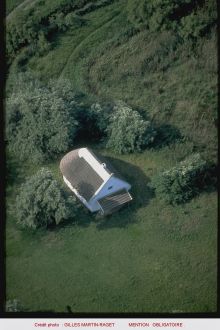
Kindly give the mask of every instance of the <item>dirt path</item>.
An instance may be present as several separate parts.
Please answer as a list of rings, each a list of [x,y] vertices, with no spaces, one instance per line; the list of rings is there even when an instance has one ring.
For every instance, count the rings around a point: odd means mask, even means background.
[[[6,16],[6,20],[7,20],[11,19],[13,15],[17,10],[17,9],[21,8],[26,5],[32,2],[34,3],[35,2],[39,0],[25,0],[16,7]]]
[[[59,75],[58,79],[60,79],[64,72],[66,67],[68,66],[70,61],[71,61],[72,56],[74,56],[74,55],[83,45],[88,40],[100,30],[104,27],[109,23],[117,18],[120,14],[120,12],[115,16],[113,17],[108,20],[103,24],[94,30],[84,39],[80,42],[70,55],[67,60],[64,66],[61,71],[60,75]]]

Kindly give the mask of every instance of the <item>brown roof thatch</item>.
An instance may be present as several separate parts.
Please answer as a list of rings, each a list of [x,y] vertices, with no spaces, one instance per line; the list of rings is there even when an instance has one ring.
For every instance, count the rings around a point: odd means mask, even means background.
[[[71,183],[72,187],[76,189],[82,197],[89,201],[94,194],[104,181],[97,173],[87,162],[84,158],[80,158],[78,154],[79,148],[66,154],[62,159],[60,163],[60,168],[61,172],[70,183]]]
[[[116,168],[108,161],[106,157],[102,155],[97,152],[96,151],[96,156],[91,149],[88,149],[90,152],[96,159],[101,165],[101,163],[105,163],[106,165],[106,171],[110,174],[114,173],[114,175],[124,181],[126,181],[126,180]]]

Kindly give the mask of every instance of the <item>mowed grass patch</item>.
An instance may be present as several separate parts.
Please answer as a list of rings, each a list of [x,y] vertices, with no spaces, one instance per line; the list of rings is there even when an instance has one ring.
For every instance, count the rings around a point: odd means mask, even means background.
[[[18,6],[26,1],[24,0],[7,0],[6,3],[6,14],[8,14]]]
[[[16,216],[7,216],[7,257],[6,261],[7,299],[18,299],[26,311],[67,311],[66,306],[70,306],[73,312],[205,312],[216,310],[216,236],[217,206],[216,193],[204,193],[187,204],[176,207],[166,206],[155,197],[148,184],[152,175],[161,169],[176,164],[171,150],[146,151],[141,154],[117,156],[108,151],[92,146],[108,158],[129,181],[132,185],[133,202],[129,206],[110,216],[98,219],[85,209],[81,209],[77,217],[53,230],[33,232],[21,229],[15,222]],[[12,206],[20,183],[13,182],[13,187],[8,195],[8,203]],[[58,167],[59,161],[47,165],[59,180],[62,180]],[[28,173],[37,171],[29,166]]]

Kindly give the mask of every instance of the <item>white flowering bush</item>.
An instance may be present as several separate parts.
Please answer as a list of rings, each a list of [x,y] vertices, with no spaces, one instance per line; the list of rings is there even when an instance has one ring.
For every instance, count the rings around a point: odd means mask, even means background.
[[[108,136],[107,147],[113,149],[116,153],[120,154],[127,153],[131,153],[137,151],[141,151],[142,148],[150,145],[153,143],[156,133],[149,121],[144,120],[138,112],[129,107],[125,104],[119,101],[113,109],[113,113],[110,118],[110,122],[107,130]]]
[[[19,77],[19,88],[14,88],[12,94],[7,98],[6,103],[5,133],[8,143],[10,151],[23,161],[29,160],[34,163],[39,163],[56,158],[60,154],[66,152],[73,143],[79,128],[76,118],[77,108],[75,100],[75,96],[70,85],[66,81],[52,82],[46,86],[43,85],[37,80],[29,74],[22,74]]]
[[[47,168],[43,168],[31,177],[20,187],[20,191],[16,199],[16,205],[15,210],[18,223],[24,227],[28,227],[34,229],[41,227],[47,228],[52,225],[57,225],[64,220],[72,218],[76,215],[76,208],[77,208],[74,197],[68,197],[57,180],[55,180],[51,172]]]
[[[203,178],[206,174],[207,164],[205,160],[201,158],[200,154],[197,153],[192,155],[181,162],[176,166],[159,174],[152,179],[152,185],[155,189],[157,194],[161,199],[170,204],[177,204],[185,202],[190,199],[198,193],[202,187]]]

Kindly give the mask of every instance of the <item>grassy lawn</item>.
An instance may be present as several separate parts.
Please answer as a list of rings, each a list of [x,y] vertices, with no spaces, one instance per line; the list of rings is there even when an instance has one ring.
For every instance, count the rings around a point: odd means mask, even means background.
[[[131,205],[117,213],[103,219],[98,219],[83,208],[79,217],[53,230],[34,232],[22,230],[15,223],[15,219],[9,215],[7,219],[7,299],[17,298],[25,309],[31,311],[47,310],[56,311],[66,311],[66,306],[70,305],[73,312],[204,312],[216,311],[216,244],[217,198],[215,192],[205,193],[183,206],[175,207],[167,206],[156,199],[148,185],[152,174],[175,163],[171,150],[161,151],[147,151],[142,154],[118,157],[99,148],[131,183],[134,200]],[[14,182],[13,189],[9,189],[9,202],[12,206],[19,185]],[[47,165],[61,181],[61,176],[58,169],[59,162]],[[27,166],[25,173],[33,173],[33,168]],[[18,180],[23,181],[22,174]]]
[[[106,218],[98,218],[82,207],[78,216],[54,229],[34,231],[21,229],[16,223],[16,215],[12,212],[20,184],[39,169],[38,165],[20,164],[14,157],[8,156],[11,171],[7,188],[6,250],[6,281],[7,299],[18,299],[25,311],[47,311],[66,312],[68,304],[73,312],[215,312],[217,307],[217,195],[215,191],[206,191],[185,204],[173,207],[164,204],[155,196],[149,185],[152,176],[164,169],[168,169],[196,150],[213,160],[216,156],[216,129],[214,121],[217,104],[217,56],[215,35],[199,40],[197,53],[191,53],[190,46],[183,43],[176,47],[177,39],[172,33],[162,32],[152,34],[147,31],[133,31],[133,27],[127,16],[127,1],[121,0],[83,15],[87,23],[79,28],[70,28],[53,36],[50,51],[41,56],[33,55],[20,68],[15,59],[10,68],[8,78],[8,85],[19,70],[29,71],[46,83],[50,80],[66,78],[71,81],[73,90],[84,92],[88,100],[100,101],[107,100],[123,100],[159,127],[166,125],[186,137],[182,143],[175,143],[175,136],[169,146],[160,146],[156,149],[128,155],[117,156],[96,143],[88,146],[108,157],[112,163],[132,185],[131,193],[134,199],[129,206]],[[61,1],[57,0],[38,4],[38,9],[47,12],[55,10]],[[44,165],[50,168],[58,180],[62,181],[58,160]],[[7,12],[11,11],[23,1],[7,1]]]

